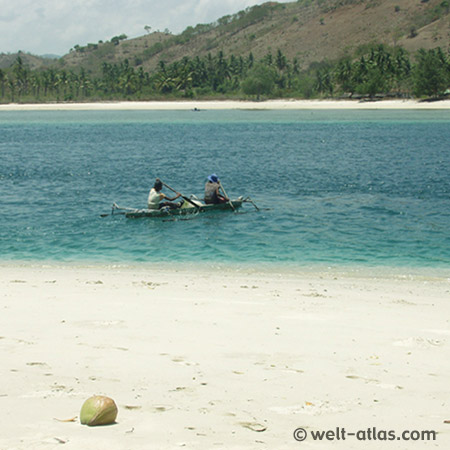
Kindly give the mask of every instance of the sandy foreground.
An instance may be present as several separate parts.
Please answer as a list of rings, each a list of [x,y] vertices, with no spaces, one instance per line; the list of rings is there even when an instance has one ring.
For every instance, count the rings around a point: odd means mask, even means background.
[[[397,449],[450,448],[450,327],[450,272],[433,275],[341,273],[335,270],[294,272],[258,271],[248,269],[204,270],[194,268],[37,266],[4,264],[0,266],[0,347],[1,351],[0,392],[0,449],[198,449]],[[90,428],[79,423],[79,412],[84,400],[96,393],[112,397],[120,408],[116,425]],[[436,431],[436,440],[401,440],[403,431]],[[331,430],[337,432],[341,440],[314,442],[312,432]],[[308,433],[304,442],[296,442],[292,434],[300,427]],[[395,433],[395,441],[385,441],[388,430]]]
[[[160,101],[138,102],[70,103],[24,104],[0,104],[0,111],[17,111],[26,110],[30,111],[61,110],[195,110],[228,110],[232,109],[239,110],[315,110],[348,109],[376,110],[381,109],[412,109],[425,110],[450,109],[450,100],[427,102],[421,102],[410,100],[356,101],[300,100],[272,100],[259,102],[251,101]]]

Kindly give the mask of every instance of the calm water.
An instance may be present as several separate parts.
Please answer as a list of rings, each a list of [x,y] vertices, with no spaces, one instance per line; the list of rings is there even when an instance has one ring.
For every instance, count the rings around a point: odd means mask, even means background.
[[[174,112],[138,111],[80,112],[0,112],[0,261],[48,261],[126,263],[164,261],[252,264],[259,263],[311,266],[315,264],[450,268],[450,111],[281,111],[226,111]],[[242,214],[222,213],[199,215],[191,220],[127,219],[123,216],[101,218],[99,214],[110,212],[113,201],[122,206],[144,207],[149,190],[156,176],[185,194],[202,195],[205,177],[212,172],[218,173],[229,196],[249,195],[262,210],[258,212],[249,204]]]

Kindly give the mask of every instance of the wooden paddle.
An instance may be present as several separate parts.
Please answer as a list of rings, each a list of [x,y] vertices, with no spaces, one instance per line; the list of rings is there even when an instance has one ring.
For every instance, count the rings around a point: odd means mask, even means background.
[[[230,203],[231,208],[235,213],[236,211],[236,210],[231,200],[226,193],[224,188],[222,184],[219,179],[219,185],[221,188],[226,198],[227,196],[228,200],[229,205]]]
[[[198,205],[187,197],[183,195],[180,195],[181,197],[182,198],[194,206],[195,208],[200,209],[200,206]],[[165,183],[161,180],[160,180],[163,185],[170,190],[178,194],[178,191],[177,191]]]

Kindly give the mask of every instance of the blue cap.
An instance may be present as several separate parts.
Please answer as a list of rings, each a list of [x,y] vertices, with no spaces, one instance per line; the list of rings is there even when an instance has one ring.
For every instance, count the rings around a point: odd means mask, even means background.
[[[208,176],[208,180],[211,182],[217,183],[219,180],[216,174],[214,173]]]

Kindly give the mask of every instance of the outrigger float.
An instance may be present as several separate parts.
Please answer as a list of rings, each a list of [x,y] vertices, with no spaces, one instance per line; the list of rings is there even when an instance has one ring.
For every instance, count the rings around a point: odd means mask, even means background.
[[[249,197],[246,198],[240,197],[238,199],[230,200],[229,202],[217,204],[205,204],[196,199],[189,199],[189,202],[185,199],[181,207],[172,209],[168,207],[164,207],[156,210],[146,209],[140,209],[121,207],[114,203],[112,207],[111,215],[121,214],[128,218],[155,218],[176,216],[191,215],[202,213],[220,211],[236,211],[245,203],[251,203],[258,211],[259,209]]]

